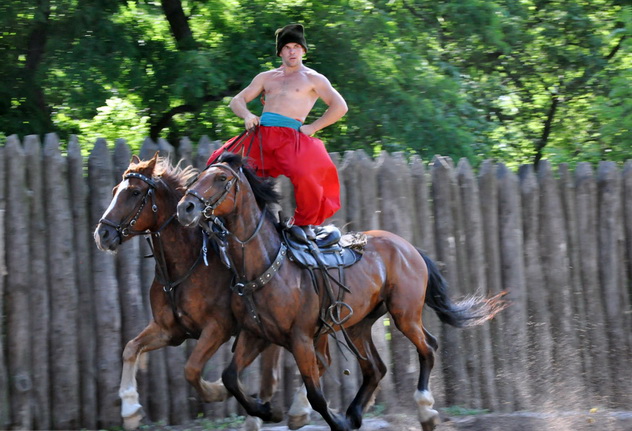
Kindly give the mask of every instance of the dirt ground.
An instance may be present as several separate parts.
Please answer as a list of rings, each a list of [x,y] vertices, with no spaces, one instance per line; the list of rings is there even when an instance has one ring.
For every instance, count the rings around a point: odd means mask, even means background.
[[[632,412],[622,411],[587,411],[585,412],[562,412],[540,413],[526,412],[506,414],[485,414],[466,416],[448,416],[442,415],[442,423],[436,427],[435,431],[632,431]],[[360,431],[417,431],[422,430],[414,415],[396,414],[386,414],[386,415],[366,418]],[[146,425],[141,426],[141,431],[155,431],[159,430],[180,431],[200,431],[218,429],[229,431],[241,431],[241,424],[239,420],[232,423],[213,423],[204,419],[184,425],[174,426]],[[303,431],[328,431],[329,427],[321,420],[314,420],[311,424],[300,429]],[[266,431],[288,431],[287,426],[282,424],[265,424],[262,429]]]

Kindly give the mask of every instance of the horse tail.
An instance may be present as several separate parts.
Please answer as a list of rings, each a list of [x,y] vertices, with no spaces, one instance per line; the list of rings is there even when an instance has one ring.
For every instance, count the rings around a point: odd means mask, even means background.
[[[470,296],[460,301],[452,301],[448,294],[448,283],[441,273],[436,263],[422,252],[419,248],[418,251],[424,260],[428,270],[428,281],[425,304],[434,310],[442,322],[458,328],[469,327],[479,325],[488,320],[492,319],[497,313],[501,311],[509,305],[502,298],[507,292],[502,292],[490,298],[479,296]]]

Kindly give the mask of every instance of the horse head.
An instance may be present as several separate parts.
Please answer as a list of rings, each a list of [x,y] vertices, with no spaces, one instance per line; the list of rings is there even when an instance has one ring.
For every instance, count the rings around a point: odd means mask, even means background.
[[[177,211],[179,223],[191,227],[217,217],[223,217],[238,212],[243,204],[244,199],[252,198],[260,210],[264,210],[266,205],[278,203],[279,197],[274,188],[273,180],[268,178],[264,179],[257,176],[253,169],[248,166],[239,154],[225,153],[219,158],[218,162],[208,166],[189,187],[185,195],[179,202]]]
[[[243,174],[241,158],[227,158],[222,157],[218,163],[211,164],[199,175],[197,179],[189,188],[178,204],[177,209],[178,220],[182,224],[189,227],[196,226],[205,220],[214,217],[224,216],[235,210]]]
[[[185,184],[196,172],[191,168],[171,168],[167,159],[159,158],[157,152],[151,160],[143,161],[134,155],[119,184],[114,187],[112,200],[99,221],[94,233],[95,242],[100,250],[107,251],[115,251],[119,245],[134,236],[159,230],[161,226],[175,217],[175,206],[185,188]]]

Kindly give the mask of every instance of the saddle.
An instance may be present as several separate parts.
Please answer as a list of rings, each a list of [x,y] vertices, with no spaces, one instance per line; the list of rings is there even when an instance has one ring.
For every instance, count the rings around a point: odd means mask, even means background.
[[[317,269],[346,268],[356,263],[361,258],[362,254],[358,251],[360,249],[359,244],[351,242],[347,239],[348,235],[343,236],[338,228],[332,225],[322,227],[314,227],[316,237],[315,241],[309,241],[301,228],[296,226],[286,227],[280,231],[282,240],[286,244],[288,251],[289,259],[304,268],[311,269]],[[343,246],[343,244],[349,244],[349,246]]]
[[[316,238],[312,241],[308,240],[304,231],[299,227],[282,223],[280,231],[282,240],[288,250],[288,258],[299,266],[308,270],[311,276],[313,285],[316,290],[322,285],[326,299],[321,303],[320,314],[321,327],[317,332],[315,340],[330,332],[338,345],[343,356],[342,346],[347,348],[360,359],[366,359],[356,348],[343,325],[353,314],[353,310],[344,300],[344,294],[351,293],[344,281],[344,269],[351,266],[360,260],[367,241],[366,235],[358,233],[342,235],[339,229],[332,225],[314,228]],[[335,327],[336,325],[346,341],[346,345],[336,336]],[[316,270],[320,270],[322,277],[322,284],[318,283],[315,274]],[[329,273],[328,269],[337,269],[338,273],[337,278]],[[338,285],[338,293],[335,292],[332,284]]]

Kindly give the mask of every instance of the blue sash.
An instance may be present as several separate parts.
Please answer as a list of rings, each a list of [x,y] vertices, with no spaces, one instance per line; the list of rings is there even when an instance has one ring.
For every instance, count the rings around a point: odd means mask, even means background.
[[[264,112],[260,119],[260,126],[282,127],[293,128],[291,129],[299,130],[302,125],[303,124],[299,121],[283,115],[270,112]]]

